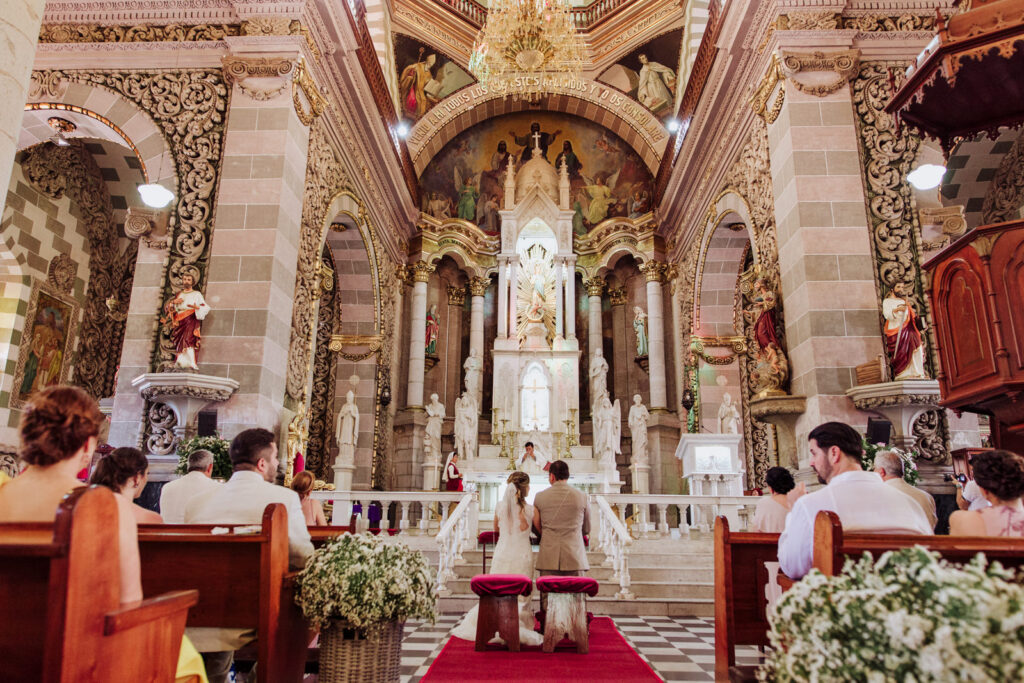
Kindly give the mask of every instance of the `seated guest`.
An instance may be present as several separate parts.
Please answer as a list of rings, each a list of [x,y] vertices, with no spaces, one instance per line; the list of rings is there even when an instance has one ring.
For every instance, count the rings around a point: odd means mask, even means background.
[[[1024,458],[1004,449],[978,453],[971,459],[975,480],[983,496],[991,505],[976,511],[954,511],[950,517],[950,535],[961,536],[985,536],[1024,537],[1024,503],[1021,498],[1024,493]]]
[[[187,473],[183,476],[164,485],[161,490],[160,503],[160,511],[165,523],[174,524],[184,524],[185,505],[195,496],[201,493],[211,491],[219,487],[220,483],[211,478],[214,464],[214,455],[210,451],[201,449],[193,452],[188,456],[187,467]]]
[[[83,485],[76,475],[91,462],[104,419],[95,400],[80,388],[67,386],[51,386],[31,396],[23,409],[19,429],[20,442],[19,458],[27,465],[20,474],[0,487],[0,522],[51,522],[55,517],[58,506],[68,492]],[[122,496],[115,496],[118,508],[118,523],[121,603],[142,600],[142,594],[136,524],[131,501]]]
[[[936,506],[934,499],[930,494],[904,481],[904,461],[896,452],[885,450],[877,452],[874,463],[874,472],[881,476],[885,483],[909,496],[922,508],[933,530],[937,521]]]
[[[786,468],[777,466],[768,469],[765,480],[770,494],[761,497],[756,507],[752,527],[752,532],[771,533],[781,533],[785,526],[786,517],[791,507],[787,494],[796,487],[791,474]]]
[[[878,533],[930,535],[932,530],[921,508],[909,497],[884,483],[876,473],[863,471],[861,466],[862,438],[851,426],[837,422],[829,422],[818,426],[808,436],[812,466],[824,488],[807,494],[803,483],[790,491],[789,497],[793,505],[779,540],[779,560],[784,573],[795,580],[802,577],[812,568],[814,523],[818,512],[825,510],[837,513],[845,530],[869,531]]]
[[[322,526],[328,524],[320,501],[310,497],[309,493],[313,490],[314,482],[314,476],[309,471],[301,471],[292,479],[291,488],[298,494],[304,517],[307,526]]]
[[[132,502],[141,494],[147,483],[149,466],[148,461],[139,449],[130,447],[122,447],[114,450],[97,463],[90,480],[90,484],[108,487],[118,496],[123,498],[131,503],[131,511],[138,524],[161,524],[164,519],[158,514]]]

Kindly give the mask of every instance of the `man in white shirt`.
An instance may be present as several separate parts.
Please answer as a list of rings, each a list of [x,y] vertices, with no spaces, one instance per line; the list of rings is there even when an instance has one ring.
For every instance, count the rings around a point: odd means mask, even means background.
[[[930,494],[906,482],[904,478],[904,463],[898,454],[892,451],[879,451],[876,455],[874,463],[874,472],[881,476],[885,483],[902,492],[913,499],[922,509],[926,516],[933,530],[937,521],[936,506],[934,499]]]
[[[197,495],[217,489],[221,484],[211,478],[214,464],[214,454],[207,450],[199,449],[190,454],[188,458],[188,470],[185,475],[164,485],[161,490],[160,503],[160,513],[165,523],[172,524],[183,524],[185,520],[185,508],[188,502]]]
[[[293,490],[274,484],[278,468],[277,446],[274,435],[268,430],[256,428],[242,431],[231,442],[229,454],[233,467],[232,477],[217,489],[197,495],[190,500],[185,509],[185,522],[192,524],[260,524],[266,505],[280,502],[286,506],[288,522],[289,564],[295,567],[303,567],[313,551],[312,545],[298,496]],[[254,632],[236,629],[187,629],[187,633],[203,657],[209,681],[213,683],[227,683],[234,650],[253,639]]]
[[[878,533],[931,535],[932,530],[921,508],[909,497],[883,482],[877,474],[863,471],[861,466],[862,438],[851,426],[838,422],[828,422],[815,428],[808,436],[811,455],[811,464],[824,488],[808,494],[802,483],[788,494],[792,507],[779,540],[778,554],[782,570],[789,578],[800,579],[811,569],[813,562],[813,538],[815,517],[819,511],[825,510],[837,512],[845,530],[869,531]]]

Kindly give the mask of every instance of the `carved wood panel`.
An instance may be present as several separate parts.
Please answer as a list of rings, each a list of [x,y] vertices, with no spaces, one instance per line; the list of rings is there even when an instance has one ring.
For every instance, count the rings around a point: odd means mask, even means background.
[[[995,348],[990,332],[991,324],[986,304],[986,289],[983,282],[982,265],[976,254],[968,246],[959,257],[945,264],[936,275],[939,280],[935,302],[936,328],[941,340],[940,345],[946,385],[950,391],[996,373]]]
[[[1024,370],[1024,231],[1014,231],[1003,234],[995,244],[990,265],[994,280],[995,300],[1002,324],[1003,342],[1007,347],[1010,355],[1011,367],[1016,370]]]

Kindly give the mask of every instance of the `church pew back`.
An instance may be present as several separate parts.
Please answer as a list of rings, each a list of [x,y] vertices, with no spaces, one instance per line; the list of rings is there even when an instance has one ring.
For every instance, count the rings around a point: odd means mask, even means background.
[[[716,680],[728,680],[728,669],[735,664],[735,645],[768,645],[767,600],[765,590],[769,578],[765,563],[778,561],[777,549],[779,534],[769,533],[731,532],[726,518],[721,516],[716,519],[714,543],[715,589],[715,636]]]
[[[1005,568],[1024,568],[1024,538],[943,536],[891,535],[844,531],[838,515],[830,511],[820,511],[815,520],[813,566],[831,577],[840,573],[847,558],[859,559],[866,551],[876,558],[886,551],[915,546],[921,546],[938,553],[945,559],[953,563],[966,564],[979,552],[983,552],[988,560],[998,560]]]
[[[69,494],[58,508],[54,523],[0,524],[0,666],[5,680],[33,681],[139,680],[172,681],[188,608],[198,600],[195,591],[177,591],[122,608],[120,598],[116,503],[110,490],[84,487]]]
[[[214,534],[210,531],[216,527],[234,528],[242,525],[139,525],[139,538],[143,585],[146,592],[179,588],[199,588],[199,603],[189,616],[188,627],[247,628],[257,630],[256,655],[258,671],[267,672],[266,680],[287,682],[301,680],[309,637],[308,627],[294,600],[295,582],[288,570],[287,512],[282,504],[271,504],[265,509],[259,532],[243,534]]]

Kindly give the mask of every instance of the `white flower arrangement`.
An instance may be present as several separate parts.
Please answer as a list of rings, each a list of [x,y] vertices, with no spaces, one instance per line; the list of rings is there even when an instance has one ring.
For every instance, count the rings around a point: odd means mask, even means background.
[[[896,447],[891,447],[881,443],[872,444],[864,440],[863,445],[863,452],[861,460],[862,468],[866,471],[872,471],[874,467],[874,462],[876,455],[879,451],[890,451],[900,458],[904,466],[903,480],[915,487],[920,478],[919,472],[915,460],[921,456],[916,450],[907,451]]]
[[[383,622],[419,618],[435,621],[436,615],[436,598],[432,574],[422,554],[401,543],[388,543],[378,537],[345,533],[316,551],[298,577],[297,603],[308,620],[321,629],[336,619],[347,620],[353,627],[361,628]]]
[[[759,681],[850,681],[922,683],[926,681],[1024,681],[1024,586],[1012,582],[1013,574],[996,563],[988,565],[981,553],[967,566],[952,565],[921,547],[886,552],[875,562],[867,554],[858,561],[848,561],[841,576],[827,577],[814,569],[784,594],[769,614],[771,650],[758,673]]]

